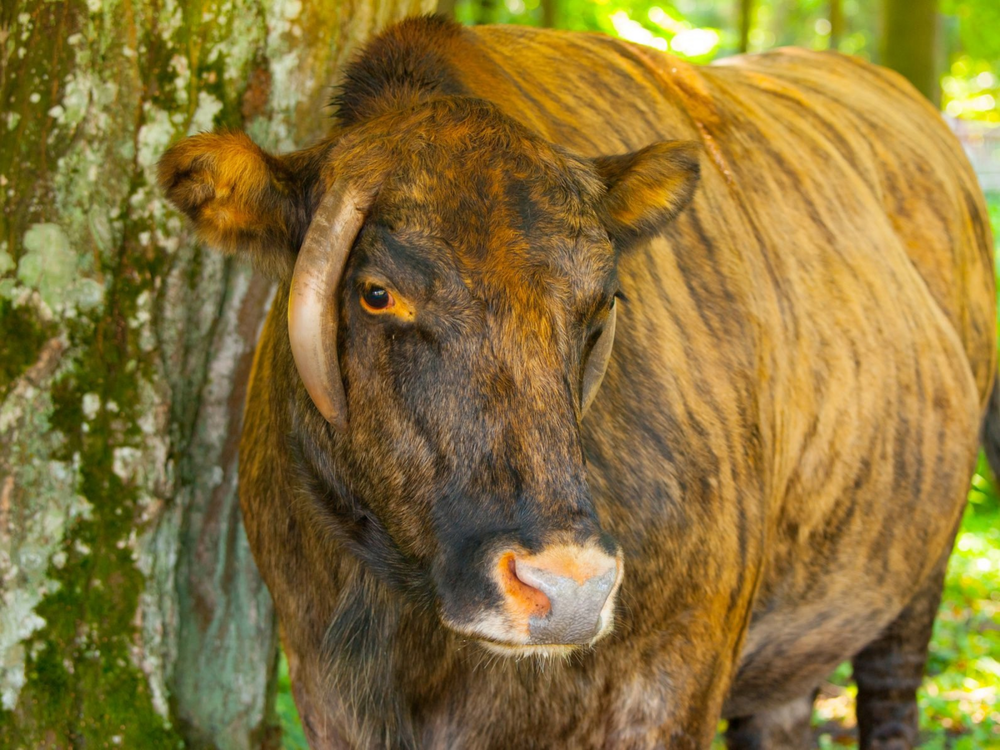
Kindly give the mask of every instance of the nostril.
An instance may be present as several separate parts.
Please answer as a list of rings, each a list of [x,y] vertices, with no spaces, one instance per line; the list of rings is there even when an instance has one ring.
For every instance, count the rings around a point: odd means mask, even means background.
[[[613,622],[616,593],[623,577],[623,566],[620,553],[612,557],[595,543],[584,546],[564,544],[548,546],[532,555],[516,549],[503,550],[495,559],[494,579],[499,585],[502,601],[502,617],[497,626],[509,632],[512,642],[524,645],[577,645],[590,644],[610,631]]]
[[[548,596],[541,590],[519,576],[516,559],[514,553],[507,553],[501,557],[501,576],[504,592],[510,602],[527,617],[542,618],[546,617],[551,609],[551,603]]]
[[[609,603],[613,606],[613,593],[620,578],[620,562],[594,546],[584,548],[567,545],[547,548],[540,553],[522,558],[512,556],[512,575],[521,585],[541,593],[548,599],[550,610],[546,617],[533,617],[529,622],[531,643],[588,643],[612,620],[610,611],[604,616],[605,605]]]

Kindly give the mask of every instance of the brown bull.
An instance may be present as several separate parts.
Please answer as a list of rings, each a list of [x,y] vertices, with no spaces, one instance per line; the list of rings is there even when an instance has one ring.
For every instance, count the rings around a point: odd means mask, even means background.
[[[915,694],[996,368],[992,245],[983,201],[961,149],[935,111],[895,74],[843,56],[785,50],[701,68],[604,36],[504,27],[465,29],[438,19],[414,19],[392,27],[368,46],[347,72],[330,138],[309,150],[273,157],[236,133],[196,136],[172,148],[161,164],[161,184],[209,244],[248,257],[279,280],[279,291],[258,349],[241,447],[241,499],[252,550],[276,603],[304,727],[313,747],[586,748],[707,747],[722,716],[734,748],[806,743],[812,691],[842,659],[854,659],[862,747],[910,748],[916,737]]]

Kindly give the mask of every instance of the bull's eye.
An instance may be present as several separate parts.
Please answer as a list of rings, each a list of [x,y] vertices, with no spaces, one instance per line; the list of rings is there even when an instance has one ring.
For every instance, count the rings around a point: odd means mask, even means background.
[[[382,312],[391,308],[395,303],[394,299],[389,291],[383,287],[373,285],[365,288],[361,293],[361,301],[364,308],[370,312]]]

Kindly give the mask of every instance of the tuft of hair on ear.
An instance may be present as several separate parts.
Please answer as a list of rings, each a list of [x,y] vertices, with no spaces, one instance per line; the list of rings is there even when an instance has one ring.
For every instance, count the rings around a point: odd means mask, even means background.
[[[301,232],[298,226],[302,200],[295,180],[280,159],[267,153],[242,132],[228,131],[215,133],[203,133],[187,138],[171,147],[162,157],[158,165],[158,182],[170,203],[190,218],[201,241],[222,252],[247,257],[257,270],[267,276],[280,279],[290,277]]]
[[[694,141],[668,141],[655,143],[635,152],[615,156],[599,157],[593,160],[597,172],[607,189],[601,204],[605,225],[612,242],[621,250],[659,234],[688,204],[694,196],[700,174],[701,145]]]

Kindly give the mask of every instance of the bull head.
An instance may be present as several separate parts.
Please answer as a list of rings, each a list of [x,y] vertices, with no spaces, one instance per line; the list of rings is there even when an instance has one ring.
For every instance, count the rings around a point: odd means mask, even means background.
[[[380,522],[395,545],[428,571],[436,588],[443,623],[500,649],[555,648],[593,642],[610,631],[624,564],[618,546],[603,532],[587,484],[580,443],[580,420],[596,397],[611,357],[617,319],[615,266],[620,255],[659,232],[690,201],[698,178],[698,148],[689,142],[660,143],[620,156],[581,160],[551,145],[485,102],[455,98],[372,119],[312,149],[278,158],[265,153],[242,134],[200,135],[176,145],[161,160],[160,181],[171,201],[192,217],[201,239],[223,250],[249,255],[255,265],[288,286],[288,333],[291,355],[312,404],[333,429],[313,439],[312,455],[328,456],[325,471],[342,478],[347,491]],[[353,289],[365,268],[374,268],[395,287],[377,290],[399,303],[390,317],[365,302],[372,288]],[[415,235],[430,247],[425,256],[406,243]],[[398,362],[406,373],[386,373]]]
[[[313,218],[294,267],[288,307],[288,332],[296,366],[313,403],[328,422],[339,430],[347,430],[347,403],[341,376],[337,351],[338,312],[331,309],[330,301],[336,298],[351,247],[364,222],[373,195],[356,187],[348,179],[340,178],[325,194]],[[595,397],[608,365],[614,338],[617,312],[613,306],[607,321],[589,353],[582,383],[582,410],[584,414]]]

